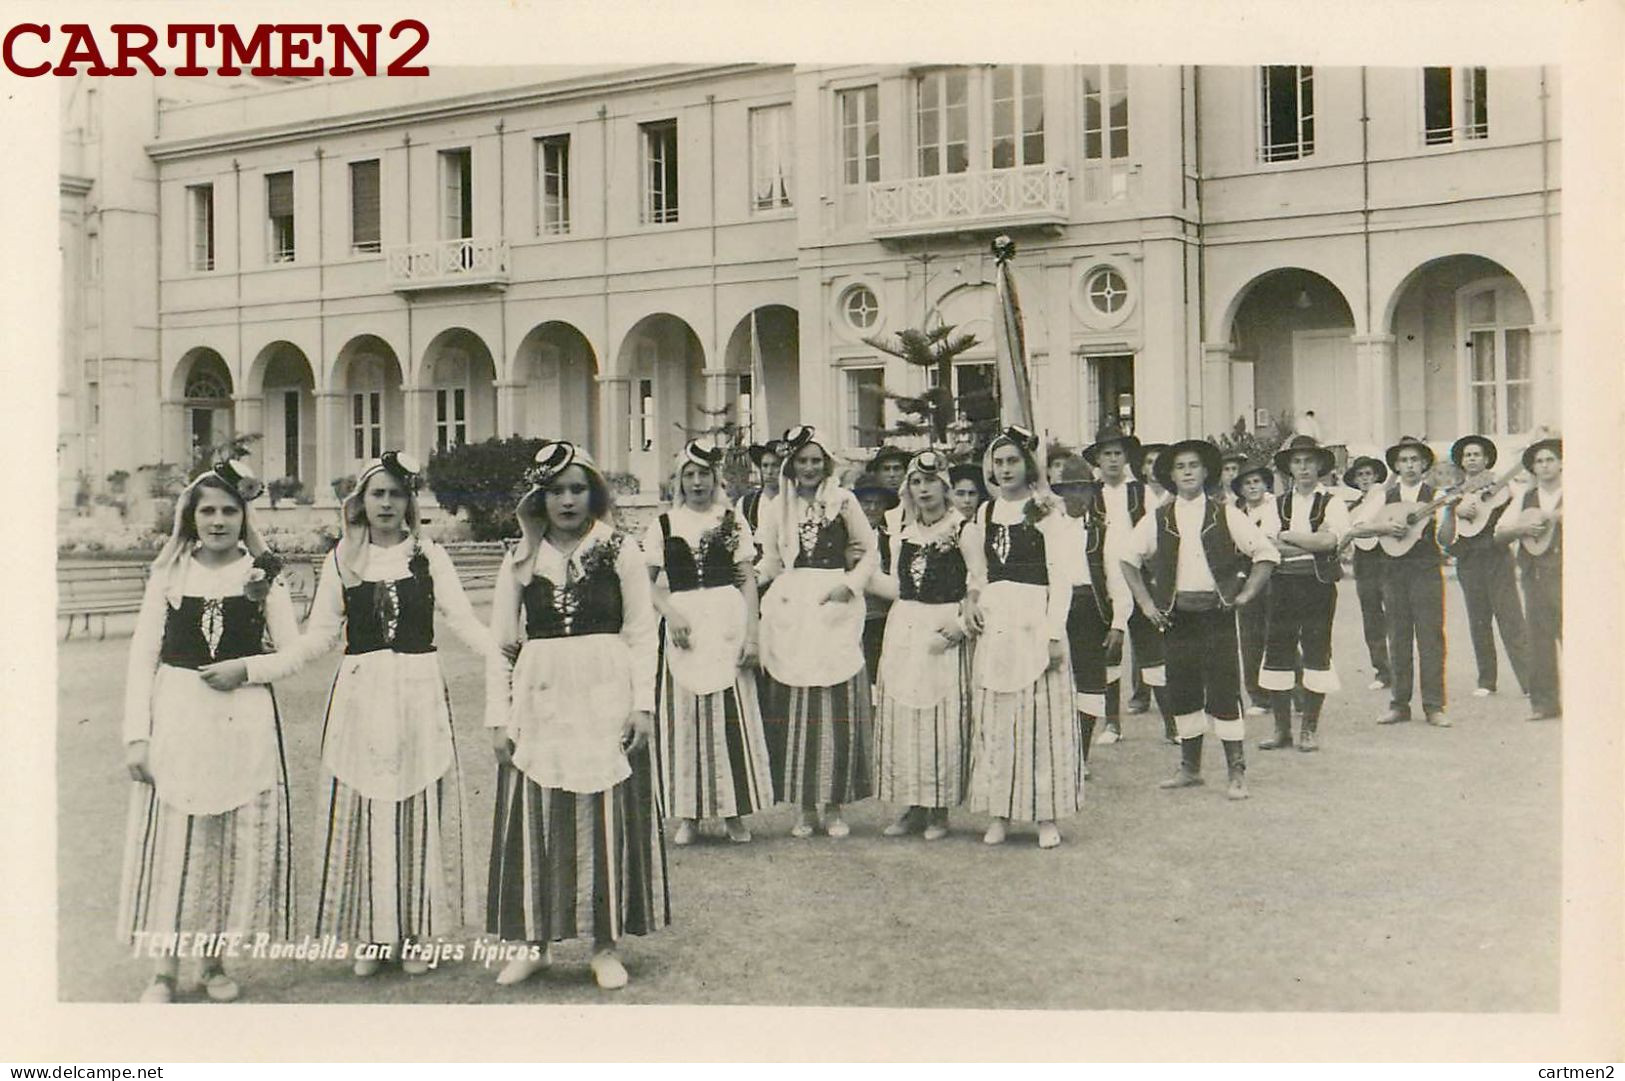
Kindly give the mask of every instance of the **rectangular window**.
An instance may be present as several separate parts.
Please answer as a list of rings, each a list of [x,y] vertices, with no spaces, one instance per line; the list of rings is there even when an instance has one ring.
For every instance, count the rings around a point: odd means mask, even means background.
[[[285,390],[283,394],[284,469],[282,475],[289,477],[297,477],[299,473],[300,429],[300,395],[298,390]]]
[[[379,251],[381,239],[380,220],[381,214],[380,163],[377,159],[353,162],[349,164],[350,196],[351,250],[355,253],[375,253]]]
[[[471,150],[463,149],[441,151],[439,156],[442,194],[442,240],[469,239],[473,236],[472,170]]]
[[[754,399],[754,381],[752,373],[742,373],[739,377],[738,392],[736,400],[736,420],[741,442],[754,442],[754,424],[755,420]]]
[[[1100,65],[1084,67],[1084,158],[1090,161],[1126,159],[1129,154],[1128,114],[1129,110],[1126,65]]]
[[[639,384],[639,436],[641,451],[653,450],[656,432],[656,424],[654,390],[654,383],[652,379],[640,379]]]
[[[953,367],[953,389],[955,412],[958,417],[983,427],[999,418],[996,383],[996,368],[993,362],[956,363]],[[934,368],[927,373],[927,386],[936,387],[938,374]]]
[[[187,187],[188,204],[190,268],[196,271],[206,271],[214,269],[215,259],[214,215],[214,192],[212,184],[202,184]]]
[[[442,451],[467,443],[466,414],[466,390],[462,388],[444,388],[436,390],[436,448]]]
[[[916,79],[916,139],[918,176],[923,177],[966,172],[970,167],[968,72],[964,68],[925,73]]]
[[[1426,145],[1444,145],[1463,139],[1469,140],[1486,138],[1488,134],[1487,101],[1487,70],[1481,66],[1456,69],[1446,67],[1428,67],[1423,69],[1423,140]]]
[[[378,457],[382,453],[383,439],[381,392],[373,391],[352,393],[352,422],[354,458],[359,462]]]
[[[878,111],[878,89],[875,85],[838,92],[843,183],[849,186],[875,182],[880,179],[880,137]]]
[[[646,224],[677,223],[679,213],[677,121],[673,119],[639,124],[642,146],[644,191],[642,220]]]
[[[295,257],[293,172],[287,171],[265,175],[268,230],[267,260],[274,263],[293,262]]]
[[[1043,71],[1041,67],[1029,65],[1000,65],[992,69],[991,169],[1043,164],[1045,151],[1044,138]]]
[[[883,368],[849,368],[845,370],[846,403],[846,415],[848,431],[848,445],[856,447],[877,447],[883,442],[884,422],[884,407]]]
[[[1266,66],[1261,69],[1261,161],[1268,162],[1297,160],[1314,153],[1314,135],[1313,68],[1308,66]]]
[[[752,209],[758,211],[792,207],[794,168],[794,140],[792,107],[787,104],[751,109],[749,115],[752,188]]]
[[[536,141],[540,199],[538,222],[538,235],[564,235],[570,232],[569,149],[571,137],[567,134],[541,138]]]

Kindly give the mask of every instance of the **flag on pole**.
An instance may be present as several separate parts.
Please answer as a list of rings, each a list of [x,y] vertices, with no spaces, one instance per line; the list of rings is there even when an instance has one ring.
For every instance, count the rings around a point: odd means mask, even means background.
[[[1015,246],[1008,236],[1001,235],[992,242],[997,268],[996,276],[997,310],[995,318],[995,338],[1001,423],[1036,431],[1025,345],[1023,320],[1015,283],[1009,265],[1015,253]]]
[[[740,419],[746,422],[743,426],[747,429],[743,434],[748,443],[754,443],[756,430],[759,426],[757,413],[765,399],[765,367],[760,345],[758,322],[758,310],[752,310],[750,317],[751,387],[750,396],[750,417]]]

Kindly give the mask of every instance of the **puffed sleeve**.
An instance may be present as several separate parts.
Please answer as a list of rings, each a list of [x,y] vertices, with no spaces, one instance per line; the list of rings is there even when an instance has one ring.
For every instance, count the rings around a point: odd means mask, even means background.
[[[1279,563],[1281,558],[1279,551],[1258,526],[1253,523],[1246,515],[1232,506],[1226,506],[1225,511],[1231,536],[1237,548],[1255,563],[1262,562]]]
[[[982,519],[981,510],[961,530],[959,538],[960,549],[967,568],[967,591],[974,593],[979,591],[987,586],[987,568],[984,548],[985,530]]]
[[[265,615],[274,648],[280,648],[284,643],[293,644],[299,641],[298,622],[289,590],[285,582],[279,579],[271,587],[265,599]]]
[[[518,641],[523,637],[520,625],[520,593],[513,564],[513,552],[508,552],[499,568],[493,592],[491,615],[491,634],[497,647],[486,653],[486,701],[485,726],[491,728],[509,727],[512,666],[500,647],[501,644]]]
[[[1131,530],[1124,533],[1121,540],[1117,545],[1117,554],[1120,562],[1139,568],[1155,554],[1157,539],[1156,515],[1148,512]],[[1235,516],[1232,510],[1232,521]]]
[[[757,539],[747,520],[742,513],[735,512],[734,519],[738,534],[734,549],[734,563],[752,562],[756,558],[757,548]]]
[[[1048,580],[1047,593],[1046,622],[1051,640],[1066,640],[1066,625],[1072,597],[1073,586],[1084,578],[1078,569],[1076,553],[1081,553],[1082,540],[1075,521],[1056,508],[1052,508],[1040,522],[1040,529],[1045,537],[1046,576]]]
[[[153,574],[148,580],[130,643],[127,670],[123,727],[123,739],[127,743],[145,740],[150,737],[152,725],[151,698],[155,674],[158,666],[167,605],[161,574]]]
[[[1527,490],[1513,487],[1513,496],[1507,503],[1501,516],[1494,526],[1493,537],[1498,543],[1515,543],[1518,539],[1516,531],[1521,522],[1524,496]]]
[[[493,648],[492,634],[473,609],[451,557],[440,545],[431,542],[424,545],[434,583],[435,607],[456,636],[474,652],[483,656],[489,654]]]
[[[659,514],[649,522],[640,541],[641,554],[648,568],[655,570],[664,569],[664,535],[661,528]]]
[[[275,639],[276,652],[244,659],[248,682],[270,683],[290,675],[335,646],[344,633],[343,589],[336,566],[335,555],[330,553],[323,563],[311,611],[303,632],[294,640],[285,641],[279,636]]]
[[[1350,517],[1346,506],[1342,500],[1333,497],[1328,500],[1322,523],[1321,532],[1329,534],[1340,543],[1351,527]]]
[[[657,621],[652,601],[652,591],[646,565],[638,554],[628,550],[629,545],[623,544],[617,558],[617,569],[622,589],[623,619],[620,635],[632,654],[633,709],[654,711],[657,659]]]
[[[780,526],[780,508],[775,504],[771,509],[759,507],[758,515],[759,527],[755,537],[762,553],[757,562],[757,574],[759,583],[765,584],[783,571],[784,567],[778,544],[778,537]]]
[[[878,542],[875,532],[869,523],[856,496],[843,488],[841,494],[842,502],[840,512],[845,520],[850,544],[854,545],[859,549],[860,555],[854,566],[845,574],[845,582],[854,594],[861,595],[869,579],[879,566]]]
[[[1123,562],[1118,551],[1125,537],[1133,537],[1131,532],[1123,531],[1115,539],[1109,529],[1104,540],[1103,560],[1106,579],[1106,588],[1113,607],[1112,628],[1126,632],[1128,619],[1134,608],[1133,596],[1123,570]]]

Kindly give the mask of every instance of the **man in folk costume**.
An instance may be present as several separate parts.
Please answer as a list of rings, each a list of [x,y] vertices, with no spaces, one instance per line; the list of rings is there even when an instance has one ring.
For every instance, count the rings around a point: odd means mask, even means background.
[[[1263,714],[1270,711],[1271,696],[1259,683],[1266,642],[1268,590],[1244,606],[1238,607],[1238,630],[1242,663],[1243,683],[1252,706],[1248,708],[1248,714]],[[1246,464],[1228,484],[1237,498],[1237,505],[1266,536],[1274,536],[1280,529],[1276,499],[1273,492],[1274,470],[1268,462]],[[1250,572],[1250,565],[1238,575],[1244,579]]]
[[[1107,521],[1093,498],[1096,488],[1087,481],[1087,462],[1070,456],[1055,494],[1061,496],[1069,516],[1077,523],[1077,544],[1082,556],[1080,581],[1075,582],[1067,622],[1067,632],[1076,691],[1076,708],[1082,727],[1081,745],[1086,781],[1089,776],[1089,752],[1097,720],[1105,714],[1108,690],[1115,689],[1120,681],[1122,648],[1134,602],[1117,559],[1107,557]]]
[[[893,575],[893,554],[894,540],[901,532],[901,522],[893,517],[895,512],[901,512],[901,500],[898,490],[884,482],[876,474],[863,474],[853,481],[852,488],[874,532],[879,555],[879,574]],[[864,596],[866,611],[863,639],[863,650],[871,684],[878,676],[885,629],[891,606],[891,600],[868,590]],[[849,552],[849,560],[854,563],[860,553],[854,549]]]
[[[1445,710],[1445,646],[1442,553],[1438,543],[1436,518],[1429,518],[1419,539],[1402,556],[1383,555],[1383,602],[1388,631],[1388,650],[1391,667],[1391,707],[1377,723],[1401,723],[1411,719],[1411,697],[1418,681],[1427,723],[1439,727],[1451,727]],[[1407,435],[1384,453],[1398,480],[1384,491],[1383,506],[1404,505],[1414,507],[1434,501],[1437,492],[1423,477],[1435,462],[1434,452],[1424,443]],[[1382,536],[1385,527],[1368,520],[1350,529],[1351,536]],[[1408,531],[1401,521],[1387,526],[1386,534],[1400,538]]]
[[[1495,540],[1494,531],[1510,502],[1503,489],[1487,499],[1474,491],[1453,506],[1447,506],[1439,531],[1441,542],[1455,559],[1457,576],[1465,602],[1479,681],[1473,695],[1482,697],[1495,693],[1499,683],[1494,624],[1499,624],[1500,634],[1521,692],[1528,694],[1525,620],[1517,590],[1511,552],[1506,544]],[[1450,459],[1464,474],[1463,484],[1472,487],[1486,483],[1499,455],[1492,439],[1477,434],[1460,437],[1451,447]],[[1472,536],[1460,535],[1459,526],[1481,518],[1486,519]]]
[[[1099,479],[1088,492],[1085,511],[1104,524],[1106,551],[1115,553],[1154,504],[1145,483],[1131,472],[1135,464],[1144,460],[1139,440],[1112,425],[1098,431],[1096,441],[1081,452],[1085,461],[1099,472]],[[1166,738],[1174,740],[1173,719],[1166,706],[1165,689],[1166,680],[1161,635],[1143,612],[1129,611],[1126,624],[1133,668],[1155,696],[1163,716]],[[1104,707],[1105,729],[1099,740],[1104,745],[1118,742],[1121,738],[1121,683],[1113,682],[1107,685]]]
[[[1514,501],[1496,526],[1495,539],[1498,543],[1516,542],[1523,587],[1527,620],[1529,661],[1529,693],[1533,709],[1529,721],[1555,719],[1561,715],[1559,653],[1562,637],[1562,440],[1554,437],[1537,441],[1523,452],[1523,466],[1535,477],[1536,483]],[[1530,551],[1544,543],[1544,551]]]
[[[895,536],[900,533],[903,521],[903,510],[901,506],[901,491],[908,464],[913,457],[910,452],[886,443],[872,457],[865,471],[866,475],[872,477],[879,487],[889,490],[892,494],[888,508],[884,511],[883,522],[889,536]]]
[[[1153,509],[1169,501],[1171,494],[1156,481],[1155,464],[1159,456],[1167,451],[1168,445],[1161,442],[1141,445],[1136,471],[1138,478],[1144,483],[1147,508]],[[1154,693],[1145,678],[1146,668],[1136,663],[1131,672],[1131,694],[1127,711],[1133,715],[1148,711]],[[1162,711],[1164,715],[1165,737],[1170,744],[1177,742],[1171,717],[1166,711]]]
[[[1301,659],[1304,692],[1302,726],[1298,742],[1299,751],[1318,751],[1317,728],[1325,696],[1341,688],[1332,661],[1332,628],[1336,605],[1336,583],[1341,576],[1337,553],[1343,536],[1350,529],[1346,506],[1321,482],[1334,469],[1333,453],[1308,435],[1297,435],[1275,457],[1275,468],[1291,477],[1293,485],[1276,504],[1280,529],[1273,538],[1282,558],[1270,580],[1267,607],[1267,643],[1259,684],[1271,693],[1275,722],[1275,736],[1260,743],[1262,749],[1292,748],[1292,698]]]
[[[1378,549],[1379,539],[1374,533],[1360,531],[1385,504],[1388,468],[1381,460],[1362,455],[1354,461],[1344,473],[1344,486],[1358,492],[1359,496],[1349,507],[1351,531],[1345,541],[1352,539],[1353,553],[1353,568],[1361,611],[1363,633],[1374,675],[1368,690],[1387,689],[1392,683],[1382,582],[1387,557]]]
[[[1162,784],[1166,789],[1201,785],[1202,739],[1209,721],[1224,745],[1231,799],[1247,799],[1241,693],[1235,608],[1250,602],[1264,590],[1281,555],[1261,530],[1228,500],[1209,496],[1207,484],[1220,470],[1219,451],[1205,440],[1188,439],[1172,445],[1156,462],[1160,484],[1176,493],[1172,501],[1143,518],[1120,553],[1125,577],[1142,611],[1163,632],[1167,658],[1168,704],[1175,717],[1181,748],[1181,767],[1176,775]],[[1238,567],[1249,558],[1253,567],[1244,583],[1237,578]]]
[[[1223,489],[1229,488],[1234,490],[1234,484],[1241,472],[1251,464],[1245,454],[1233,451],[1223,454],[1218,484],[1222,494]]]
[[[760,486],[740,497],[735,508],[755,532],[759,526],[761,508],[778,495],[780,484],[780,469],[786,453],[786,446],[782,440],[772,440],[764,444],[754,444],[748,447],[747,453],[760,478]]]

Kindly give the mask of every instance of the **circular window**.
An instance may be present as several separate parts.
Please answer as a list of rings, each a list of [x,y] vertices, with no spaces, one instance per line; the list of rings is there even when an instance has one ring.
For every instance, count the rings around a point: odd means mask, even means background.
[[[871,288],[862,284],[851,287],[844,295],[842,302],[842,309],[844,317],[851,326],[859,330],[869,330],[876,324],[879,314],[879,300]]]
[[[1085,287],[1085,291],[1091,305],[1098,312],[1104,315],[1115,315],[1122,310],[1128,299],[1128,286],[1122,275],[1114,269],[1107,267],[1098,269],[1089,276]]]

